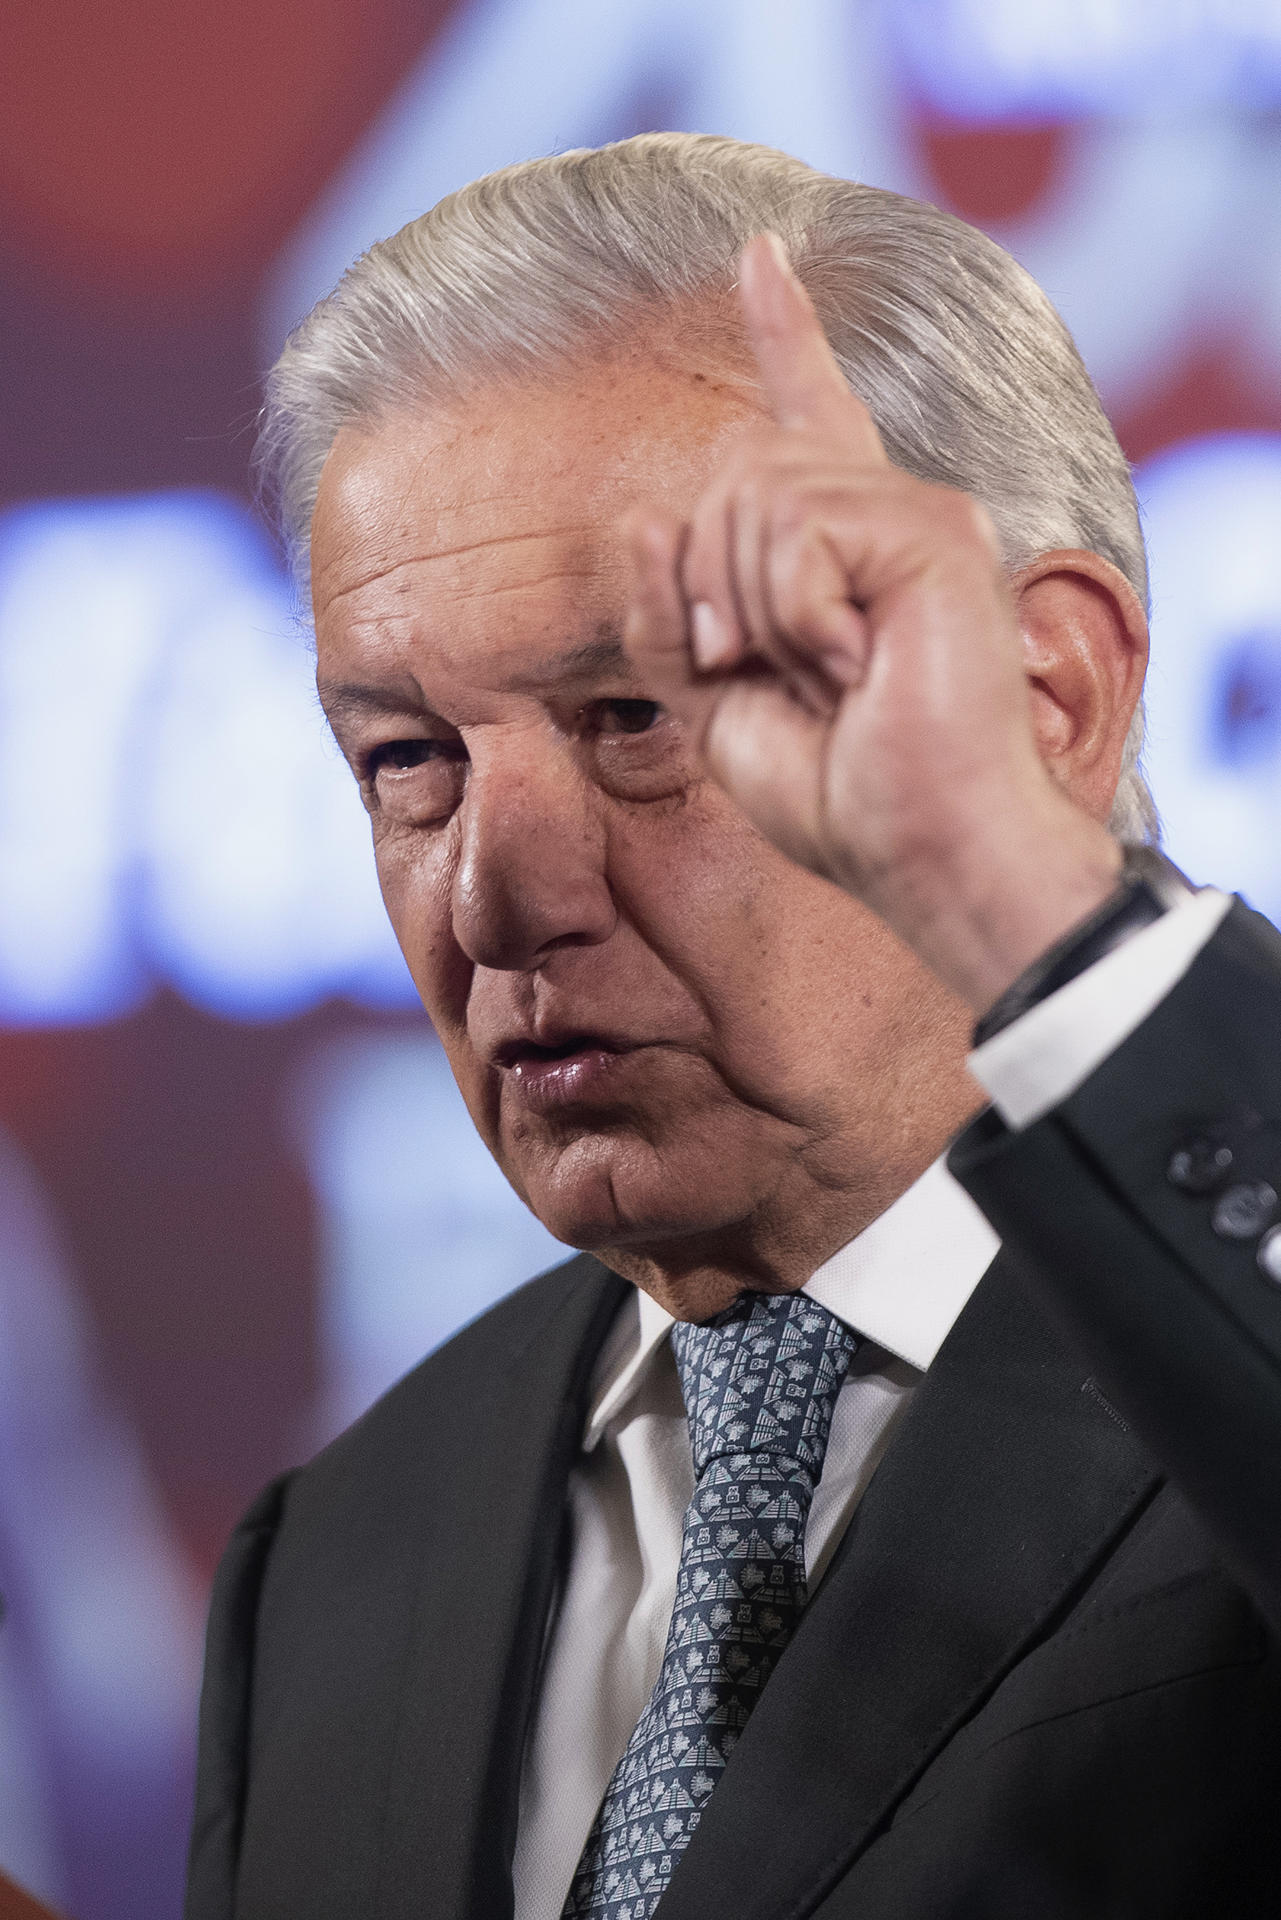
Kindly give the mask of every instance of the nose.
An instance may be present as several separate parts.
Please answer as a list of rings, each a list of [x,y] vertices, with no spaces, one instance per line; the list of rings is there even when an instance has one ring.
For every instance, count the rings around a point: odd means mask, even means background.
[[[606,871],[606,832],[601,810],[603,799],[569,757],[529,758],[517,763],[472,763],[462,807],[462,845],[454,877],[452,911],[454,938],[473,963],[492,969],[534,971],[562,948],[598,944],[610,938],[618,919]]]

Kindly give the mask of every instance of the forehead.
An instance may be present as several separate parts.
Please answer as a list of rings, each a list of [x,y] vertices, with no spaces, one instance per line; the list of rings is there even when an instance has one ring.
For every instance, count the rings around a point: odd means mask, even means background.
[[[334,443],[322,474],[312,530],[312,585],[318,624],[394,609],[422,596],[474,597],[608,571],[618,545],[617,520],[628,505],[644,501],[684,513],[690,509],[725,449],[761,411],[751,384],[654,359],[595,364],[564,379],[484,390],[448,408],[396,414],[372,426],[344,429]]]

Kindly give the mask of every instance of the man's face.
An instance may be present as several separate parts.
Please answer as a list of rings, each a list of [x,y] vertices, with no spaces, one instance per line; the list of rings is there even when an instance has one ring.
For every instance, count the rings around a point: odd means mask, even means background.
[[[339,436],[324,471],[313,529],[313,578],[321,697],[369,808],[383,895],[408,963],[478,1128],[516,1189],[551,1230],[570,1244],[614,1254],[621,1269],[690,1273],[730,1248],[744,1277],[799,1282],[918,1173],[976,1101],[963,1072],[964,1014],[873,915],[773,851],[692,761],[677,724],[645,697],[620,648],[630,578],[618,519],[637,500],[687,513],[731,442],[761,417],[751,391],[648,356],[598,365],[569,380],[491,390],[449,411],[403,416]]]

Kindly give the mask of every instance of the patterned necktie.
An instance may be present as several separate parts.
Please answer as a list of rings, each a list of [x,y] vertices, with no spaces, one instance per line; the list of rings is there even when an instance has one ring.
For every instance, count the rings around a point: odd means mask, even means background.
[[[678,1324],[672,1337],[690,1428],[696,1487],[685,1521],[675,1604],[658,1681],[604,1796],[565,1905],[563,1920],[650,1920],[766,1681],[788,1642],[807,1599],[803,1532],[820,1473],[836,1398],[857,1341],[825,1308],[803,1295],[747,1294],[707,1325]]]

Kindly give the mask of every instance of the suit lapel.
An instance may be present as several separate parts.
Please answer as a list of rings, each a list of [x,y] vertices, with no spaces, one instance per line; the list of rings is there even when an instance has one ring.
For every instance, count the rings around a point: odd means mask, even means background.
[[[807,1914],[867,1846],[925,1766],[1065,1604],[1156,1484],[1156,1472],[1028,1301],[1007,1256],[999,1256],[935,1361],[737,1748],[663,1901],[662,1920],[767,1920]]]
[[[377,1905],[378,1920],[422,1920],[429,1914],[449,1914],[452,1920],[491,1920],[512,1910],[510,1862],[514,1840],[522,1749],[558,1566],[567,1478],[581,1441],[592,1366],[627,1285],[585,1258],[582,1281],[475,1395],[469,1427],[474,1439],[466,1472],[434,1502],[419,1546],[425,1571],[387,1778],[387,1811]]]

